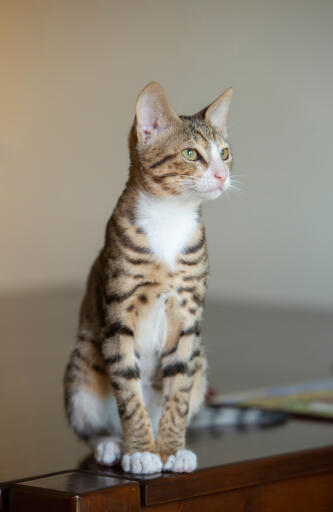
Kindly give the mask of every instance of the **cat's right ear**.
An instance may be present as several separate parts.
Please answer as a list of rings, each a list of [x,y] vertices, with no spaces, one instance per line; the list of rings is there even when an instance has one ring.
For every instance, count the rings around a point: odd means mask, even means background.
[[[232,88],[228,88],[224,93],[219,96],[216,100],[207,107],[201,111],[194,115],[197,117],[200,117],[213,126],[214,126],[217,131],[221,133],[224,138],[228,137],[227,136],[227,118],[232,97],[233,93]]]
[[[154,144],[160,135],[164,133],[175,124],[181,122],[179,118],[170,105],[164,90],[160,84],[156,82],[150,82],[142,91],[138,97],[136,104],[136,129],[139,142],[145,144]]]

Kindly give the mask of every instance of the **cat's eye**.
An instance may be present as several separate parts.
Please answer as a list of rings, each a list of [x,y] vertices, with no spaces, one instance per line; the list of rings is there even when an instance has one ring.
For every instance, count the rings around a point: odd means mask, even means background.
[[[220,150],[220,155],[222,160],[227,160],[229,156],[229,149],[227,148],[225,148]]]
[[[198,153],[195,149],[191,148],[190,148],[182,151],[182,155],[188,160],[191,161],[195,161],[199,159],[199,157]]]

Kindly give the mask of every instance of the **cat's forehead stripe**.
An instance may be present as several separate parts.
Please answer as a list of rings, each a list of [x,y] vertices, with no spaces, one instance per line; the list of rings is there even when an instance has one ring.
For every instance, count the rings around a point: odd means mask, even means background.
[[[185,130],[189,138],[193,138],[198,143],[200,138],[202,140],[199,142],[210,143],[211,139],[215,140],[215,134],[213,129],[206,123],[202,120],[195,117],[191,117],[181,116],[181,118],[184,122],[185,126]]]

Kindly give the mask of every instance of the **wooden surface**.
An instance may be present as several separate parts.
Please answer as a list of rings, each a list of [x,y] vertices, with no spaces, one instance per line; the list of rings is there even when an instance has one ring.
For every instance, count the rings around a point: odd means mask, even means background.
[[[92,458],[88,448],[69,431],[64,417],[61,382],[64,366],[73,341],[69,339],[69,317],[74,334],[76,319],[71,307],[64,307],[64,300],[35,302],[27,301],[14,313],[14,302],[2,319],[2,333],[1,361],[0,482],[0,510],[13,511],[46,511],[75,510],[96,512],[135,510],[191,512],[205,508],[205,512],[220,510],[251,512],[333,511],[333,424],[295,419],[274,428],[231,430],[207,429],[190,434],[187,445],[197,453],[199,462],[198,470],[192,474],[178,475],[168,474],[139,477],[122,473],[120,469],[100,467]]]
[[[204,507],[207,512],[221,509],[244,512],[266,512],[270,511],[297,512],[331,511],[333,506],[333,447],[323,448],[243,462],[200,469],[191,474],[175,475],[168,474],[139,477],[132,475],[124,475],[120,470],[103,468],[94,463],[90,456],[82,463],[80,469],[13,484],[7,484],[3,509],[10,512],[69,511],[83,512],[87,511],[102,512],[114,510],[131,512],[143,510],[155,511],[192,511],[200,510]]]
[[[325,473],[311,477],[284,481],[268,484],[248,487],[231,491],[202,496],[154,506],[146,508],[147,512],[241,512],[331,512],[333,508],[332,488],[333,482],[333,473]]]
[[[136,512],[140,503],[139,486],[134,482],[90,473],[78,472],[66,472],[56,475],[15,484],[10,487],[8,499],[8,510],[18,512],[36,512],[36,510],[55,511],[78,511],[83,512],[91,510],[97,511],[116,510],[120,512]]]

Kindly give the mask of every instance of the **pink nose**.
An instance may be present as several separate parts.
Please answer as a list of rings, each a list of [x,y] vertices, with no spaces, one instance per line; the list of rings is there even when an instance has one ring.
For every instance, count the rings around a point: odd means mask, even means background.
[[[217,179],[223,183],[225,182],[227,178],[227,174],[225,173],[215,173],[214,175]]]

